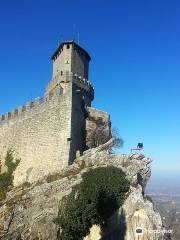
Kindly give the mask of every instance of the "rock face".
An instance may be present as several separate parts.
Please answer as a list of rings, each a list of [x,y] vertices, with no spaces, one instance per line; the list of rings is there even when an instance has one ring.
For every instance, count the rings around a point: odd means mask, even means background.
[[[126,174],[131,183],[131,190],[126,200],[121,208],[110,218],[106,228],[101,229],[97,226],[93,226],[88,237],[87,235],[85,240],[109,239],[108,240],[124,239],[128,240],[137,239],[135,232],[136,227],[143,227],[144,235],[142,239],[153,239],[152,229],[160,230],[162,224],[160,214],[153,209],[153,203],[144,197],[143,193],[147,182],[151,174],[150,165],[151,159],[147,158],[141,154],[122,155],[118,154],[110,154],[108,150],[113,143],[113,139],[108,142],[108,143],[84,152],[83,156],[78,157],[72,165],[54,175],[45,177],[39,182],[32,185],[28,184],[11,190],[8,194],[6,199],[2,204],[0,208],[0,238],[3,240],[7,240],[11,239],[16,240],[23,239],[21,240],[30,239],[53,240],[57,239],[58,226],[54,223],[54,219],[57,217],[58,213],[59,204],[63,196],[68,195],[71,191],[72,187],[82,181],[81,177],[84,172],[94,168],[112,165],[123,170]]]

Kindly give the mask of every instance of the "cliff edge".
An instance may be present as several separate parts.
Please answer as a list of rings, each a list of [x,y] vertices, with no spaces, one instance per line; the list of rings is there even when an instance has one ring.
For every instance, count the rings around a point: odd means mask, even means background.
[[[126,177],[130,183],[130,190],[123,204],[108,220],[108,222],[103,229],[94,224],[90,230],[90,234],[83,239],[87,240],[126,239],[124,240],[140,239],[141,235],[137,236],[136,229],[141,227],[143,239],[161,239],[159,235],[154,235],[153,230],[161,230],[162,224],[161,218],[158,212],[154,209],[153,204],[144,194],[146,185],[150,177],[151,173],[150,165],[153,160],[141,154],[132,154],[128,155],[120,154],[113,154],[108,151],[113,144],[113,138],[110,141],[96,148],[85,151],[83,155],[76,158],[75,162],[60,172],[44,177],[41,181],[31,184],[27,183],[8,192],[7,197],[0,205],[0,239],[7,240],[11,239],[16,240],[38,239],[45,240],[53,240],[57,239],[58,233],[61,230],[55,221],[57,217],[61,200],[64,196],[68,196],[71,192],[73,187],[82,182],[82,174],[96,168],[112,166],[122,170],[126,175]]]

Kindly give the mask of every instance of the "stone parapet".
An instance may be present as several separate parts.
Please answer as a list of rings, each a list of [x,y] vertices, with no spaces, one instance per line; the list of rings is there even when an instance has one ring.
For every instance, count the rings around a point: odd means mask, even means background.
[[[72,78],[74,83],[79,87],[87,92],[88,92],[88,93],[91,97],[93,101],[94,95],[94,88],[92,84],[88,79],[82,78],[83,77],[76,75],[78,74],[72,74],[73,78]]]
[[[46,89],[46,94],[50,93],[51,92],[60,84],[66,83],[73,82],[79,87],[84,90],[88,92],[89,93],[93,100],[94,96],[94,88],[91,82],[91,81],[80,76],[75,73],[70,72],[72,73],[66,72],[68,73],[63,74],[59,73],[50,81]]]
[[[8,112],[2,115],[0,115],[0,124],[2,124],[8,122],[13,119],[24,116],[30,111],[36,110],[40,105],[45,104],[49,101],[53,100],[55,96],[61,95],[62,93],[61,91],[57,89],[56,91],[50,94],[43,98],[39,97],[35,98],[34,101],[30,101],[25,104],[27,105],[19,106],[18,108],[14,109],[10,112]]]

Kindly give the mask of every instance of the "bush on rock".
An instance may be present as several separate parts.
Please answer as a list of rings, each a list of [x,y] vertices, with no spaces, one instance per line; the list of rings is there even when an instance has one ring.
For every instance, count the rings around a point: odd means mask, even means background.
[[[13,155],[13,151],[12,150],[8,150],[8,151],[5,158],[5,164],[7,168],[7,172],[1,173],[0,176],[0,201],[1,201],[6,198],[6,193],[8,190],[9,186],[12,186],[13,182],[13,173],[17,167],[20,161],[21,160],[17,159],[14,161]]]
[[[107,219],[122,205],[127,196],[129,190],[130,184],[126,177],[124,172],[120,169],[110,166],[108,167],[101,167],[94,169],[90,170],[82,175],[82,182],[74,187],[73,187],[72,191],[68,196],[64,197],[59,208],[59,213],[58,217],[56,221],[59,225],[61,230],[58,235],[58,239],[69,240],[80,240],[88,234],[91,227],[95,224],[102,226],[106,223]]]

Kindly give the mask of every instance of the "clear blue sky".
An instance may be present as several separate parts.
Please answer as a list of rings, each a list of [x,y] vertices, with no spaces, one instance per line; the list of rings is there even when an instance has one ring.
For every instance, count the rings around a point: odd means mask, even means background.
[[[80,32],[80,44],[93,56],[90,68],[90,79],[96,88],[96,95],[93,105],[110,113],[113,125],[119,128],[120,133],[125,142],[122,152],[129,152],[131,147],[135,146],[137,142],[143,141],[145,146],[145,153],[153,157],[154,161],[153,165],[154,173],[158,171],[163,174],[167,172],[173,175],[180,172],[180,61],[180,0],[126,0],[122,1],[114,0],[93,0],[89,1],[75,0],[63,1],[53,0],[8,0],[0,2],[0,105],[0,113],[2,114],[38,96],[42,96],[46,85],[51,78],[51,65],[50,56],[56,48],[60,40],[73,39],[73,25],[76,24],[77,33]]]

